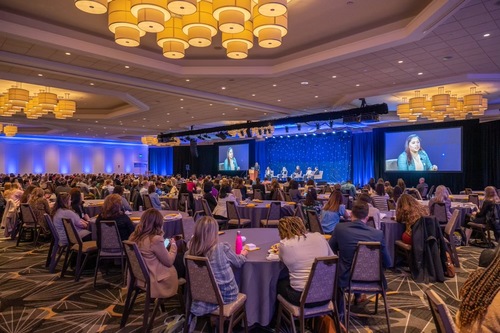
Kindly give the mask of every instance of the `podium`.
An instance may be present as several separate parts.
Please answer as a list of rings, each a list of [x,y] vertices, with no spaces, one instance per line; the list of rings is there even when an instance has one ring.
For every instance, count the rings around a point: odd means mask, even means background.
[[[255,181],[258,176],[258,172],[252,168],[252,169],[249,170],[249,176],[252,181]]]

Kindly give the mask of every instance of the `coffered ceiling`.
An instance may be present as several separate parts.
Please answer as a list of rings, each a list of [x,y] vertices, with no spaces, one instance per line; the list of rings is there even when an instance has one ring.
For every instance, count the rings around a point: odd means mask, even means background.
[[[473,85],[489,99],[489,107],[482,121],[500,119],[500,0],[438,0],[434,1],[394,0],[375,1],[371,0],[336,1],[314,0],[294,0],[289,3],[289,28],[281,47],[274,49],[252,48],[246,60],[227,59],[218,34],[211,46],[206,48],[188,48],[184,60],[172,60],[163,57],[153,35],[146,34],[138,48],[125,48],[114,43],[105,15],[91,15],[79,11],[70,0],[0,1],[0,92],[22,82],[24,88],[35,91],[49,87],[60,96],[69,93],[77,102],[77,111],[72,119],[60,120],[47,116],[34,120],[26,119],[23,114],[0,118],[0,123],[13,123],[19,126],[19,134],[55,135],[126,140],[137,140],[141,135],[215,126],[224,124],[348,109],[359,106],[359,98],[365,98],[368,104],[387,102],[391,111],[377,124],[359,124],[356,130],[368,130],[373,127],[405,124],[395,116],[396,104],[404,97],[412,97],[415,89],[432,95],[440,85],[458,94],[465,94]]]

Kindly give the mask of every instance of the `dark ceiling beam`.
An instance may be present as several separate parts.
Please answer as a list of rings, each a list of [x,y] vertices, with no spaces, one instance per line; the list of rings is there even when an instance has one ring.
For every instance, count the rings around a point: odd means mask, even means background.
[[[190,136],[195,136],[201,134],[217,133],[218,132],[232,130],[241,130],[250,128],[283,125],[291,125],[299,123],[304,123],[322,121],[326,121],[343,118],[344,117],[352,117],[364,114],[388,114],[388,107],[386,103],[381,104],[372,105],[341,111],[325,112],[316,114],[300,116],[281,118],[262,121],[242,123],[233,125],[229,125],[202,129],[177,132],[161,133],[158,136],[159,139],[166,139],[175,137]]]

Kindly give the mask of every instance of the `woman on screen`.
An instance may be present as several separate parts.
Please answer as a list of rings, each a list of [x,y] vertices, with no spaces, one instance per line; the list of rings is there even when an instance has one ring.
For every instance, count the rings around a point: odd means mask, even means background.
[[[432,164],[426,152],[421,148],[420,139],[416,134],[412,134],[406,139],[405,144],[405,151],[400,154],[397,161],[398,170],[405,171],[435,171],[438,169],[437,166]]]
[[[234,156],[233,150],[232,147],[229,147],[227,151],[227,156],[224,162],[224,170],[232,170],[232,171],[240,169]]]

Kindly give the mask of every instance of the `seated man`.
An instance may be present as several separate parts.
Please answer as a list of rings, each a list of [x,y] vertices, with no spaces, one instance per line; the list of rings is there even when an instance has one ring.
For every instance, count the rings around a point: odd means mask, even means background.
[[[343,289],[349,286],[350,273],[351,267],[358,242],[362,241],[375,242],[380,242],[383,258],[383,263],[384,267],[390,266],[391,259],[385,244],[383,232],[366,225],[368,219],[369,207],[367,203],[363,201],[358,200],[354,202],[351,213],[352,217],[352,222],[338,223],[333,232],[329,243],[333,251],[339,255],[339,288]]]
[[[295,170],[292,175],[293,180],[294,179],[303,177],[302,176],[302,169],[301,171],[300,166],[297,165]]]
[[[351,180],[347,180],[347,182],[341,186],[341,192],[344,194],[348,194],[353,198],[357,197],[356,196],[356,189]]]
[[[425,183],[425,178],[421,177],[419,180],[419,184],[416,187],[416,188],[420,193],[422,198],[426,197],[428,190],[428,184]]]
[[[315,167],[313,174],[315,176],[320,175],[320,171],[318,167]]]

